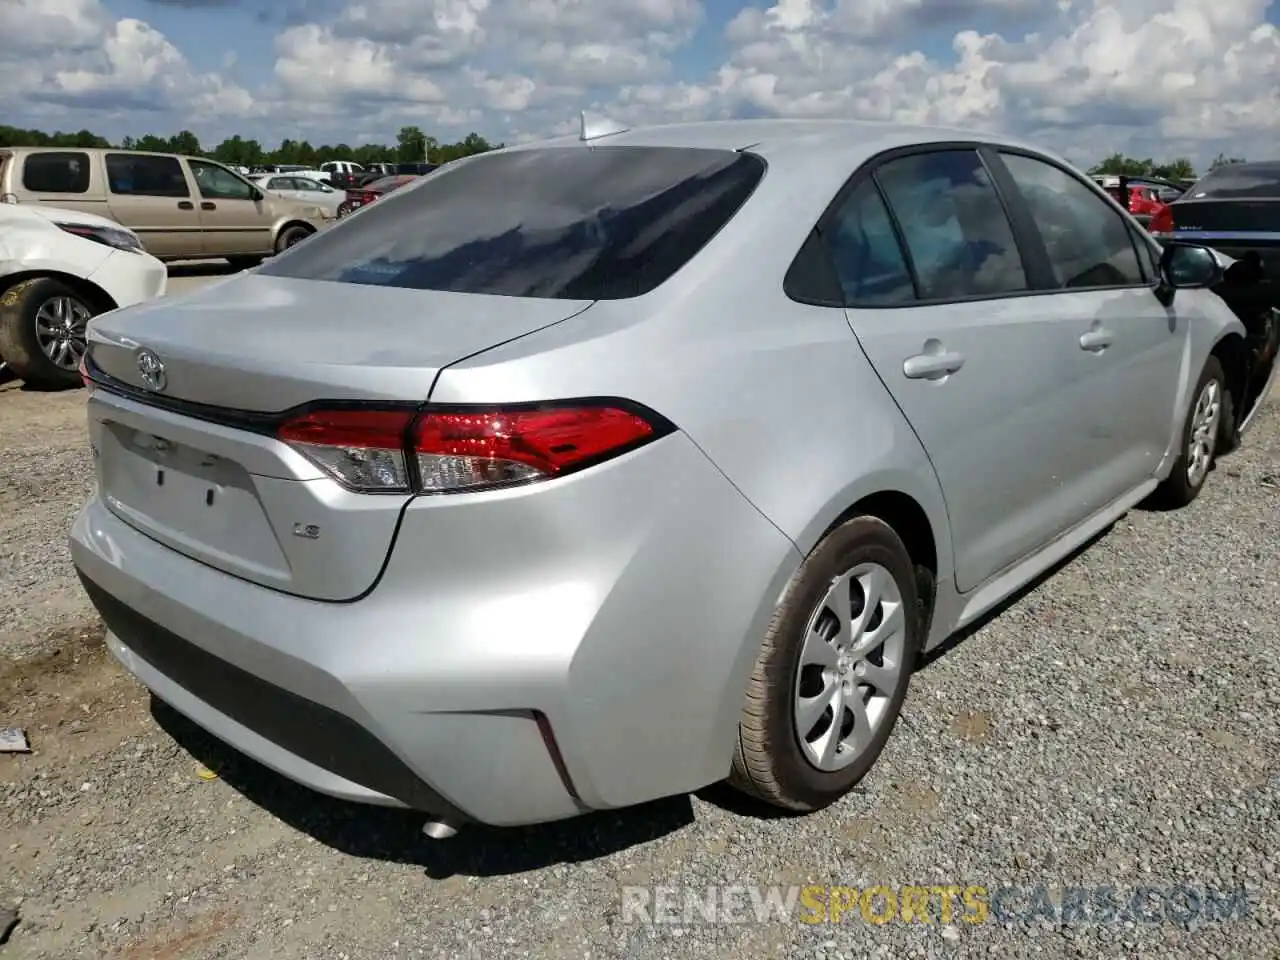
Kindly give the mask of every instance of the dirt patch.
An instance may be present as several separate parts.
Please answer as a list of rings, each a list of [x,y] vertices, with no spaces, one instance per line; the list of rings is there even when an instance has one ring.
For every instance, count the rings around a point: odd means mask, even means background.
[[[989,739],[994,729],[994,723],[990,717],[980,711],[963,711],[954,718],[951,725],[951,732],[961,740],[971,743],[981,743]]]

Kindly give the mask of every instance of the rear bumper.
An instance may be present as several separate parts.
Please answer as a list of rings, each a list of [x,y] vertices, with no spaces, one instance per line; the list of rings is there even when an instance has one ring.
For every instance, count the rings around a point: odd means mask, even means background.
[[[322,793],[357,801],[411,807],[442,816],[500,825],[540,822],[697,789],[727,774],[747,675],[777,598],[799,559],[789,541],[753,509],[684,436],[677,434],[611,463],[541,488],[455,498],[420,498],[408,506],[387,568],[374,592],[355,603],[311,602],[248,583],[182,556],[128,527],[94,497],[77,519],[70,537],[73,560],[109,629],[109,646],[119,660],[158,696],[218,737],[277,771]]]

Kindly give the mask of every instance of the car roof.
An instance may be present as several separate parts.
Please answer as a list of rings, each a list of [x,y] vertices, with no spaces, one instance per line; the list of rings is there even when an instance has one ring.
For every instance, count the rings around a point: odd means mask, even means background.
[[[1025,149],[1059,160],[1063,158],[1040,146],[1005,135],[951,127],[868,120],[766,118],[675,123],[634,128],[585,142],[577,136],[566,136],[507,147],[502,150],[517,150],[580,146],[662,146],[752,151],[770,161],[806,160],[827,157],[845,167],[856,154],[866,159],[886,150],[920,144],[956,142],[980,142]]]

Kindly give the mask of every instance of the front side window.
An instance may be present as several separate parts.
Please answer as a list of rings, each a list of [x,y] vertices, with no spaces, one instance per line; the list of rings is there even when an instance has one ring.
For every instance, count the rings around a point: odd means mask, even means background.
[[[1028,290],[1028,283],[1010,223],[979,154],[972,150],[941,150],[936,152],[913,154],[883,163],[875,175],[902,231],[920,289],[920,297],[925,300],[945,300],[1006,294]]]
[[[25,158],[23,173],[23,186],[26,190],[39,193],[83,194],[88,192],[90,180],[90,158],[85,152],[51,151],[28,154]]]
[[[270,180],[267,186],[268,189],[280,191],[293,189],[292,185],[293,181],[289,178],[277,177]]]
[[[123,196],[143,196],[173,198],[187,198],[190,194],[189,187],[178,158],[169,156],[119,153],[108,153],[105,162],[109,189],[112,194]]]
[[[252,200],[252,187],[223,167],[206,161],[188,160],[195,178],[201,197],[210,200]]]
[[[1057,286],[1061,289],[1073,289],[1143,285],[1144,278],[1129,230],[1123,217],[1074,176],[1048,162],[1018,154],[1002,154],[1004,162],[1025,200],[1046,248]]]
[[[477,156],[387,195],[338,229],[322,232],[261,268],[264,275],[430,290],[542,298],[609,300],[638,296],[657,287],[693,258],[745,203],[765,173],[763,160],[747,152],[690,148],[602,146],[519,150]]]
[[[822,238],[842,288],[846,304],[852,306],[868,306],[905,303],[915,299],[914,285],[887,210],[873,181],[865,178],[852,192],[822,232]]]

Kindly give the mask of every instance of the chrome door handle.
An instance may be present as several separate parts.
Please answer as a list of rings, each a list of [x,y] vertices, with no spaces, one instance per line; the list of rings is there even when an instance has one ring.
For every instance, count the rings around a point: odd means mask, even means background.
[[[941,352],[939,353],[924,353],[908,358],[903,365],[903,375],[910,379],[923,379],[934,380],[941,379],[958,371],[965,364],[965,356],[954,352]]]
[[[1094,329],[1082,335],[1079,342],[1082,349],[1095,353],[1103,351],[1113,343],[1113,336],[1110,331],[1103,329]]]

